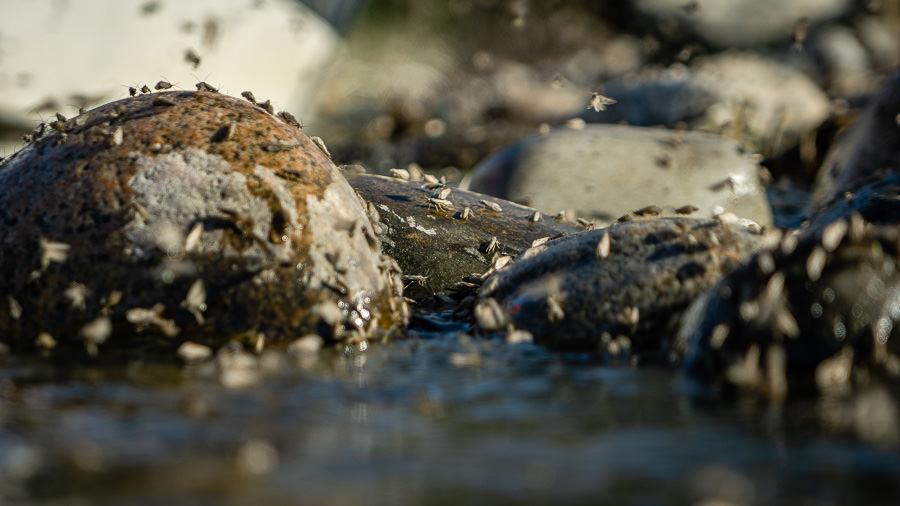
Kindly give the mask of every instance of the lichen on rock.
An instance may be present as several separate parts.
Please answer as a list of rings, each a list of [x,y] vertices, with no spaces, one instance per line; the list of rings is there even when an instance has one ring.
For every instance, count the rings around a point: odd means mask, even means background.
[[[208,91],[145,94],[113,102],[57,124],[0,166],[0,222],[6,231],[0,246],[0,293],[14,310],[0,311],[3,340],[16,347],[31,347],[38,335],[49,334],[59,343],[85,342],[90,350],[107,341],[127,346],[137,335],[164,336],[176,347],[185,337],[219,344],[233,337],[277,341],[284,337],[315,332],[329,338],[365,338],[405,322],[406,304],[391,288],[398,273],[380,250],[380,243],[360,200],[324,152],[298,128],[279,120],[253,103]]]

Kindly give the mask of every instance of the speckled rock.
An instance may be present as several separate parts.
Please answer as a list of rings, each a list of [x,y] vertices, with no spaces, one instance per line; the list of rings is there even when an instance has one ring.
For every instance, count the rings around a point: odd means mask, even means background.
[[[814,386],[822,390],[845,387],[855,380],[864,382],[868,373],[883,372],[900,377],[900,329],[900,231],[897,227],[869,224],[857,213],[848,218],[834,221],[827,226],[799,235],[793,231],[763,250],[712,288],[692,306],[678,335],[676,348],[690,374],[720,384],[761,390],[772,397],[782,397],[790,391],[805,391]]]
[[[208,91],[147,94],[107,104],[75,118],[54,122],[33,142],[0,165],[0,222],[5,232],[0,244],[0,295],[5,303],[0,315],[3,342],[25,348],[36,342],[84,342],[92,352],[103,342],[129,345],[138,335],[178,337],[167,341],[176,345],[186,338],[215,343],[243,337],[270,342],[315,331],[326,337],[360,338],[402,323],[404,306],[391,290],[394,273],[360,201],[325,153],[300,130],[247,101]]]
[[[605,125],[589,125],[582,129],[560,129],[525,139],[487,159],[476,167],[470,186],[472,190],[495,195],[532,206],[546,213],[556,213],[564,209],[573,210],[576,214],[609,223],[628,212],[656,205],[667,213],[690,206],[695,207],[696,216],[707,217],[726,211],[754,221],[763,226],[771,224],[772,216],[761,185],[758,164],[733,141],[708,134],[660,129]]]
[[[405,275],[405,296],[417,299],[450,289],[468,275],[481,273],[488,269],[496,255],[516,255],[528,248],[535,239],[577,232],[582,228],[539,214],[533,209],[490,196],[457,189],[437,183],[420,182],[366,174],[348,176],[350,184],[368,204],[370,213],[384,228],[382,238],[384,250],[396,260]]]
[[[488,330],[506,328],[507,324],[531,333],[536,342],[555,348],[592,350],[607,353],[611,344],[615,349],[629,348],[634,352],[651,356],[664,349],[680,321],[682,312],[692,300],[752,253],[760,242],[760,234],[735,223],[687,218],[659,218],[624,222],[605,229],[592,230],[550,241],[525,253],[511,265],[501,270],[484,283],[476,310],[479,325]]]
[[[689,68],[679,64],[663,70],[650,70],[639,75],[608,83],[602,92],[618,102],[604,111],[587,111],[581,115],[588,122],[614,123],[622,121],[639,126],[687,124],[691,129],[724,135],[736,139],[747,149],[768,156],[776,155],[795,145],[802,134],[814,129],[828,117],[832,107],[828,97],[812,80],[797,69],[753,53],[731,51],[693,60]]]
[[[848,0],[726,0],[704,1],[662,0],[631,0],[631,4],[639,11],[667,25],[667,32],[678,30],[701,38],[714,45],[722,47],[750,47],[777,42],[788,43],[799,20],[804,19],[810,24],[837,17],[847,11],[853,3]]]
[[[900,170],[900,126],[897,115],[900,111],[900,74],[896,74],[886,82],[884,88],[860,114],[857,120],[837,141],[831,148],[819,170],[808,209],[811,216],[837,199],[841,199],[844,193],[854,191],[860,187]]]

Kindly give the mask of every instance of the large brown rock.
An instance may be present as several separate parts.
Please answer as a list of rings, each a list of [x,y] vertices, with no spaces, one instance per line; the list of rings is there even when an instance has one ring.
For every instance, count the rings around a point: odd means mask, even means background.
[[[139,331],[151,336],[175,336],[219,342],[242,337],[274,339],[315,331],[327,337],[362,337],[403,322],[405,306],[391,290],[393,272],[360,201],[328,157],[305,133],[249,102],[209,91],[146,94],[110,103],[68,120],[55,122],[30,144],[0,165],[0,283],[2,339],[13,346],[84,341],[92,352],[103,342],[129,344]]]

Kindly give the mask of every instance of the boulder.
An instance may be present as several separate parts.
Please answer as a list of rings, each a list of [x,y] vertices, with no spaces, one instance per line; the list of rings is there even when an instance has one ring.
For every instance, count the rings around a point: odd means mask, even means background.
[[[110,103],[70,119],[59,117],[27,146],[0,164],[0,222],[5,232],[0,244],[1,339],[14,347],[29,347],[38,343],[83,343],[93,352],[104,342],[128,346],[142,335],[175,346],[187,338],[221,344],[234,337],[272,342],[313,332],[328,338],[361,339],[403,323],[405,306],[392,288],[397,273],[380,250],[380,242],[360,201],[324,151],[285,116],[281,120],[252,102],[219,94],[201,83],[197,92],[182,91],[144,94]]]

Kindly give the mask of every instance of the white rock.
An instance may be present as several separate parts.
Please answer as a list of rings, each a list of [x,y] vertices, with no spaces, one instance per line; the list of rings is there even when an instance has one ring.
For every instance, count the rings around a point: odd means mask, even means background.
[[[204,81],[229,94],[238,95],[245,90],[256,90],[260,100],[270,99],[275,106],[302,116],[323,68],[329,61],[340,39],[335,30],[297,1],[193,0],[189,3],[139,0],[65,2],[38,0],[8,5],[0,24],[0,121],[29,127],[57,111],[74,117],[79,106],[102,103],[128,95],[128,87],[154,86],[160,79],[171,83],[174,89],[194,89],[195,82]],[[189,49],[201,58],[196,66],[185,57]]]

